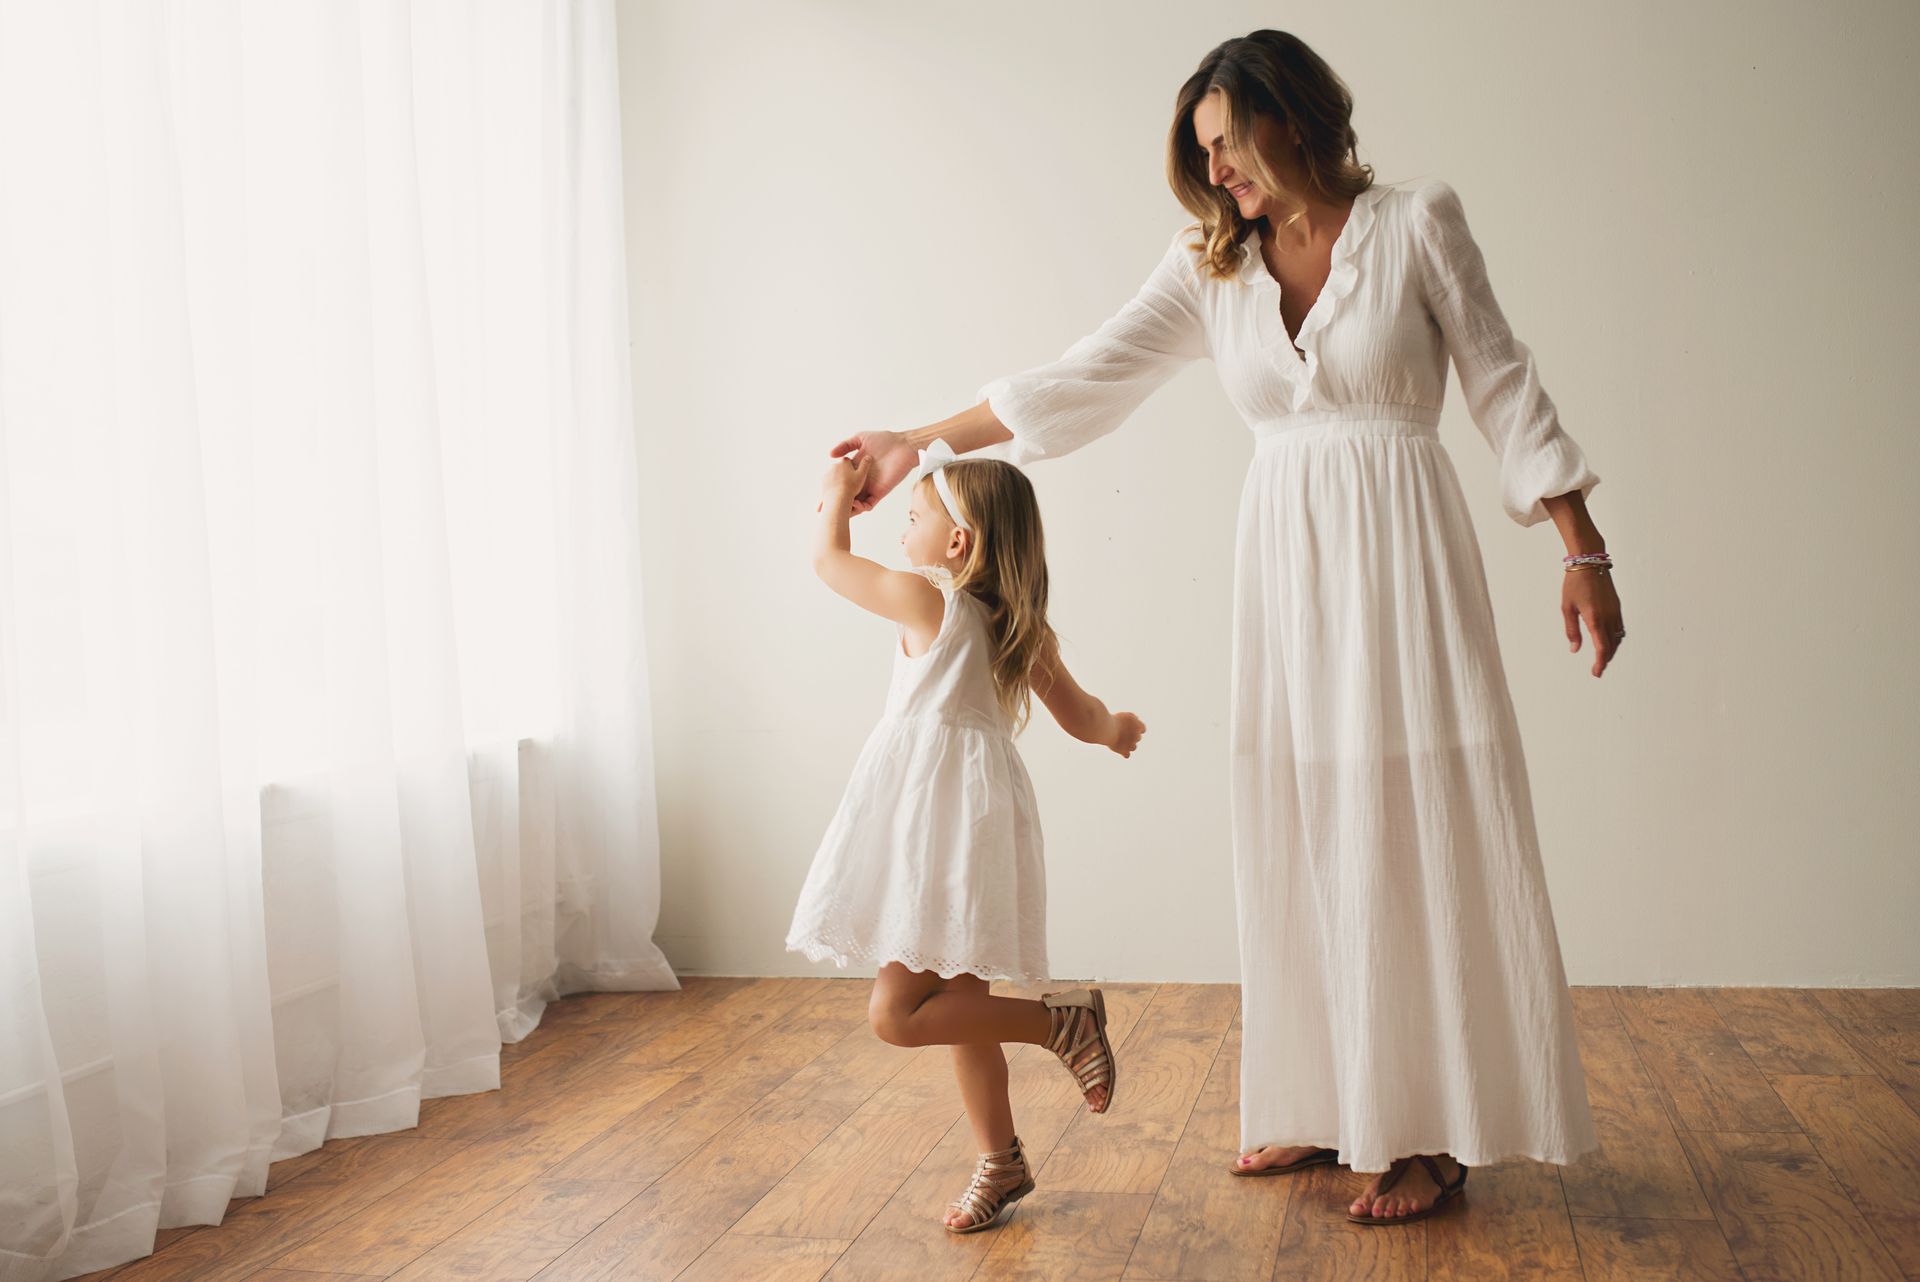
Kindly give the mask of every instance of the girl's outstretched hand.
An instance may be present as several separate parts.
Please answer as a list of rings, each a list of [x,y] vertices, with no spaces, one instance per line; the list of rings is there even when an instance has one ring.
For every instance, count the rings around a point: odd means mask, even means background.
[[[823,479],[821,509],[832,508],[837,511],[847,511],[854,497],[867,482],[872,470],[873,460],[871,456],[862,453],[836,459],[829,467]]]
[[[830,452],[835,459],[854,452],[871,459],[874,465],[861,488],[853,495],[852,510],[856,515],[871,510],[918,465],[918,452],[903,440],[899,434],[891,431],[870,431],[853,435],[834,445]]]
[[[1129,712],[1112,713],[1112,724],[1107,746],[1113,751],[1124,758],[1129,757],[1137,747],[1146,730],[1144,722],[1134,714]]]

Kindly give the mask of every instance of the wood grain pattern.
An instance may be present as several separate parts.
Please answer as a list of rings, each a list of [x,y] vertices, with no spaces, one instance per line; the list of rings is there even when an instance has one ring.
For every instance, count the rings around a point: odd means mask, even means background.
[[[1881,1078],[1870,1076],[1782,1076],[1774,1079],[1774,1084],[1814,1144],[1829,1170],[1908,1277],[1920,1277],[1920,1115],[1916,1115]]]
[[[825,980],[790,978],[761,980],[722,995],[696,1018],[683,1019],[630,1045],[623,1058],[631,1065],[696,1071],[710,1067],[727,1056],[731,1049],[805,1002],[824,998],[852,1012],[865,1012],[865,993],[851,991],[848,985]]]
[[[571,1155],[553,1171],[557,1177],[651,1183],[755,1106],[791,1076],[847,1036],[864,1026],[864,1003],[854,1005],[844,990],[800,1001],[765,1027],[743,1035],[728,1056],[690,1074]],[[658,1062],[654,1056],[628,1056],[625,1064]]]
[[[734,1122],[553,1263],[539,1276],[552,1282],[618,1278],[630,1282],[665,1282],[690,1265],[876,1090],[904,1067],[907,1053],[879,1042],[861,1027],[781,1085],[746,1116]]]
[[[1319,1166],[1287,1177],[1264,1177],[1266,1182],[1284,1182],[1291,1187],[1284,1208],[1273,1278],[1277,1282],[1347,1282],[1351,1279],[1366,1279],[1370,1282],[1410,1282],[1427,1277],[1429,1220],[1392,1228],[1357,1225],[1345,1219],[1345,1211],[1370,1178],[1338,1166]]]
[[[159,1253],[126,1266],[115,1274],[115,1282],[154,1282],[176,1279],[216,1282],[244,1279],[266,1268],[293,1245],[352,1220],[460,1151],[462,1146],[446,1142],[408,1138],[404,1135],[368,1138],[325,1165],[263,1197],[235,1203],[223,1223],[186,1236]]]
[[[1293,1176],[1240,1177],[1228,1170],[1238,1153],[1239,1129],[1238,1087],[1242,1043],[1237,1015],[1183,1130],[1127,1268],[1128,1279],[1180,1278],[1196,1282],[1259,1282],[1271,1275]]]
[[[1602,987],[1572,987],[1570,991],[1577,1027],[1624,1027],[1613,997],[1613,990]]]
[[[841,1238],[852,1241],[869,1223],[964,1112],[957,1100],[937,1097],[873,1100],[857,1109],[742,1217],[730,1230],[734,1234]]]
[[[644,1190],[644,1185],[612,1182],[542,1179],[530,1182],[393,1275],[397,1282],[518,1282],[531,1277]]]
[[[1462,1204],[1425,1222],[1428,1238],[1428,1277],[1439,1282],[1481,1282],[1491,1279],[1581,1279],[1582,1271],[1557,1167],[1525,1160],[1512,1160],[1471,1171]]]
[[[1829,1021],[1868,1066],[1891,1086],[1916,1112],[1920,1112],[1920,989],[1824,989],[1811,991]]]
[[[1638,1052],[1678,1127],[1712,1131],[1791,1131],[1797,1128],[1793,1119],[1703,991],[1664,989],[1616,989],[1616,1003]]]
[[[1121,1194],[1041,1189],[1021,1202],[1021,1214],[999,1231],[974,1277],[979,1282],[1094,1282],[1121,1276],[1133,1243],[1153,1201],[1151,1194]]]
[[[350,1148],[363,1142],[366,1137],[357,1137],[330,1141],[306,1153],[272,1163],[269,1168],[266,1190],[271,1192],[291,1180],[299,1177],[320,1166],[333,1161]],[[180,1233],[191,1230],[169,1230],[164,1232]]]
[[[1824,1075],[1860,1074],[1872,1071],[1823,1016],[1817,1000],[1806,991],[1775,988],[1727,988],[1708,993],[1709,1000],[1757,1068],[1768,1074],[1786,1073]]]
[[[1683,1132],[1681,1136],[1734,1256],[1750,1282],[1834,1282],[1857,1279],[1894,1282],[1902,1275],[1820,1158],[1805,1134]]]
[[[969,1123],[961,1116],[867,1225],[827,1276],[830,1282],[887,1282],[904,1277],[919,1282],[961,1282],[973,1276],[998,1230],[966,1235],[950,1235],[940,1226],[945,1208],[965,1187],[978,1154]],[[1039,1181],[1043,1180],[1047,1157],[1070,1123],[1084,1112],[1084,1104],[1076,1094],[1061,1103],[1054,1076],[1066,1077],[1053,1057],[1037,1047],[1022,1046],[1010,1058],[1010,1092],[1014,1106],[1017,1129]],[[1007,1224],[1023,1213],[1024,1201],[1010,1211]],[[1047,1073],[1033,1072],[1034,1066],[1045,1066]]]
[[[851,1243],[843,1241],[824,1239],[731,1236],[723,1238],[678,1276],[677,1282],[806,1282],[817,1282]]]
[[[939,1224],[977,1157],[945,1048],[893,1049],[871,1037],[861,979],[688,979],[678,993],[596,995],[555,1002],[539,1030],[503,1053],[501,1090],[423,1104],[420,1127],[404,1133],[335,1142],[272,1167],[266,1196],[234,1202],[222,1225],[163,1230],[154,1255],[88,1279],[481,1280],[621,1279],[966,1282],[972,1278],[1125,1279],[1129,1282],[1257,1282],[1261,1279],[1869,1279],[1920,1278],[1920,996],[1909,990],[1574,989],[1573,1002],[1601,1150],[1564,1169],[1518,1160],[1473,1171],[1464,1202],[1416,1225],[1371,1228],[1347,1223],[1343,1210],[1369,1177],[1335,1166],[1264,1179],[1235,1178],[1241,1042],[1234,986],[1104,984],[1123,1076],[1115,1113],[1090,1115],[1068,1072],[1042,1047],[1006,1047],[1016,1124],[1035,1166],[1038,1188],[996,1231],[955,1237]],[[999,991],[1031,997],[1064,985]]]
[[[591,1093],[548,1102],[490,1136],[473,1144],[350,1219],[334,1225],[274,1259],[276,1267],[389,1275],[439,1244],[680,1079],[680,1075],[608,1064]]]
[[[1716,1224],[1653,1219],[1576,1216],[1573,1222],[1586,1282],[1671,1282],[1683,1278],[1691,1282],[1743,1282],[1743,1276]]]
[[[1590,1104],[1601,1146],[1562,1171],[1562,1181],[1572,1215],[1709,1221],[1713,1218],[1658,1092],[1647,1075],[1627,1033],[1620,1025],[1586,1024],[1579,1031]]]
[[[1153,1194],[1159,1187],[1183,1129],[1237,1009],[1237,993],[1220,985],[1165,985],[1124,1044],[1114,1052],[1118,1067],[1114,1107],[1109,1113],[1076,1120],[1049,1159],[1047,1188],[1085,1192]],[[1056,1069],[1070,1086],[1073,1080],[1056,1062]]]

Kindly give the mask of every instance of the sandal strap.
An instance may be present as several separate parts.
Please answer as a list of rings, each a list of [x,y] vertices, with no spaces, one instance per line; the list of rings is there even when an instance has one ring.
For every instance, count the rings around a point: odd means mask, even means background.
[[[967,1188],[958,1198],[948,1204],[950,1208],[961,1211],[974,1226],[993,1219],[1005,1203],[1008,1194],[1030,1178],[1030,1173],[1018,1136],[1008,1149],[982,1154]]]
[[[1443,1178],[1441,1170],[1434,1158],[1427,1155],[1418,1155],[1418,1159],[1424,1166],[1441,1195],[1448,1194],[1464,1181],[1467,1168],[1456,1161],[1456,1175],[1452,1181]]]
[[[1376,1197],[1389,1191],[1405,1174],[1412,1164],[1409,1158],[1394,1159],[1390,1164],[1389,1171],[1375,1190]]]
[[[1056,1054],[1073,1074],[1083,1092],[1111,1082],[1110,1059],[1096,1013],[1087,1006],[1053,1006],[1048,1008],[1054,1022],[1046,1048]]]

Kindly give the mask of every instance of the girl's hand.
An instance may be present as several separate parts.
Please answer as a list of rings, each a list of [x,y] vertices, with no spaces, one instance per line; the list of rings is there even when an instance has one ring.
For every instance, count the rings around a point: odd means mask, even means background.
[[[822,483],[822,509],[830,507],[837,511],[846,511],[852,503],[854,497],[866,483],[872,471],[873,461],[870,455],[862,454],[838,459],[829,466]]]
[[[1111,750],[1124,758],[1129,757],[1137,747],[1146,730],[1144,722],[1134,714],[1129,712],[1112,713],[1109,735],[1106,744]]]
[[[890,431],[870,431],[848,437],[832,447],[830,454],[836,458],[855,452],[872,460],[873,468],[851,500],[855,515],[871,510],[918,465],[918,453],[898,433]]]
[[[1601,676],[1619,649],[1624,632],[1621,607],[1611,576],[1583,570],[1563,572],[1562,615],[1571,652],[1580,649],[1582,622],[1593,638],[1595,659],[1590,673],[1597,678]]]

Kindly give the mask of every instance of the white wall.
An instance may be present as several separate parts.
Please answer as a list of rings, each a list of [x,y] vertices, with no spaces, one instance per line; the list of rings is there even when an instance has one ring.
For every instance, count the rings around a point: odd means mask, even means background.
[[[1920,426],[1906,382],[1917,366],[1915,6],[1631,2],[1604,6],[1366,3],[1288,11],[1355,91],[1362,155],[1386,181],[1441,175],[1459,190],[1514,328],[1534,349],[1566,424],[1603,477],[1591,507],[1615,557],[1630,639],[1612,671],[1596,682],[1559,637],[1560,544],[1550,523],[1522,530],[1498,508],[1491,457],[1453,392],[1441,434],[1475,503],[1569,977],[1576,983],[1909,984],[1920,982],[1915,555]],[[987,378],[1049,359],[1128,299],[1183,218],[1161,175],[1173,92],[1213,43],[1288,17],[1266,3],[710,3],[628,0],[619,9],[650,628],[666,856],[661,945],[683,973],[782,974],[813,969],[782,949],[795,892],[885,690],[891,627],[834,598],[810,574],[805,553],[826,446],[853,429],[920,426],[962,408]],[[1022,740],[1047,825],[1052,956],[1061,977],[1237,979],[1226,807],[1225,694],[1232,515],[1251,442],[1203,363],[1184,372],[1110,439],[1032,472],[1048,522],[1058,624],[1085,684],[1149,721],[1145,750],[1128,762],[1071,742],[1047,721]],[[856,551],[891,560],[902,519],[898,500],[855,522]]]

